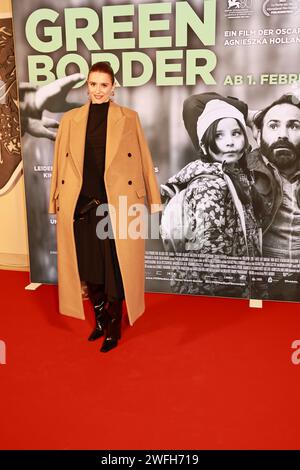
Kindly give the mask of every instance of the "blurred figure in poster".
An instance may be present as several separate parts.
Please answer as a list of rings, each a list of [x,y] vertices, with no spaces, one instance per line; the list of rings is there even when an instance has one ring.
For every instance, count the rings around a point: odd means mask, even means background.
[[[56,130],[60,123],[56,120],[45,116],[44,111],[55,113],[61,113],[80,106],[80,103],[67,101],[67,96],[74,86],[84,79],[84,74],[76,73],[65,77],[61,78],[41,87],[37,87],[27,83],[21,83],[19,89],[22,135],[26,132],[35,137],[47,138],[54,141],[56,137]]]
[[[257,132],[258,149],[250,153],[247,160],[248,167],[254,176],[256,190],[260,195],[262,202],[262,217],[263,239],[262,248],[264,257],[285,259],[291,261],[300,259],[300,102],[295,93],[283,95],[264,109],[254,115],[254,122]],[[285,275],[278,273],[274,279],[270,278],[268,287],[270,299],[278,300],[293,300],[300,301],[300,283],[299,274]]]
[[[178,243],[184,251],[194,251],[210,254],[233,256],[260,256],[258,225],[254,216],[254,210],[252,202],[253,183],[246,164],[246,158],[248,147],[245,118],[243,114],[234,106],[222,100],[215,99],[208,102],[197,121],[197,134],[200,148],[199,159],[190,163],[167,181],[167,185],[162,185],[161,192],[167,197],[185,188],[183,206],[184,204],[186,240],[172,238],[171,227],[167,226],[165,216],[162,219],[162,237],[176,248]]]
[[[161,222],[161,234],[165,247],[170,250],[221,256],[256,257],[261,255],[259,218],[255,211],[253,200],[256,196],[251,175],[247,167],[246,160],[249,149],[246,127],[247,106],[232,98],[229,102],[213,93],[208,99],[207,95],[195,95],[187,99],[184,104],[184,121],[193,143],[198,149],[199,158],[186,166],[168,180],[166,184],[161,186],[162,196],[168,201]],[[178,208],[181,213],[182,223],[178,225]]]
[[[254,123],[258,130],[257,140],[259,145],[259,149],[251,153],[247,160],[248,168],[255,173],[255,185],[263,201],[263,256],[268,257],[295,259],[300,259],[300,143],[300,102],[294,95],[284,95],[254,116]]]

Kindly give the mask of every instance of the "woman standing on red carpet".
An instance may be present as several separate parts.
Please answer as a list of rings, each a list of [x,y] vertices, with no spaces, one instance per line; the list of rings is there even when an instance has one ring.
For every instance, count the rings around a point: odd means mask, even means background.
[[[93,303],[96,320],[96,327],[88,339],[92,341],[106,334],[100,351],[105,352],[117,346],[121,333],[122,300],[126,301],[128,315],[131,326],[144,311],[144,261],[145,239],[130,237],[125,226],[127,237],[123,236],[124,230],[117,221],[128,220],[120,198],[126,198],[128,208],[133,208],[135,204],[143,204],[146,195],[151,213],[159,211],[161,202],[150,153],[136,112],[112,102],[110,97],[114,94],[115,80],[113,70],[107,62],[98,62],[91,67],[87,80],[89,100],[85,105],[65,113],[60,123],[55,148],[49,212],[57,214],[58,280],[60,313],[74,317],[84,319],[84,313],[81,295],[81,280],[87,283],[90,298]],[[110,224],[105,236],[100,233],[101,239],[96,234],[96,227],[99,220],[105,227],[105,220]],[[105,212],[102,208],[107,208],[109,215]],[[98,217],[99,207],[102,215]]]

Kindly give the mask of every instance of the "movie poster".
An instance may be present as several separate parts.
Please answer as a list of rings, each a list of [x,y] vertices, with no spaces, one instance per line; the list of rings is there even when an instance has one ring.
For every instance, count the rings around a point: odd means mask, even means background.
[[[55,133],[63,112],[87,101],[85,78],[91,64],[101,60],[110,61],[118,82],[115,99],[118,103],[135,109],[139,114],[151,151],[164,203],[163,215],[149,217],[149,236],[146,253],[146,286],[148,291],[186,294],[300,301],[299,277],[300,241],[300,197],[298,160],[300,156],[299,78],[300,2],[295,0],[278,1],[244,0],[138,1],[128,2],[91,0],[83,2],[79,0],[23,0],[21,10],[16,0],[13,4],[17,66],[23,136],[22,143],[24,162],[32,281],[37,282],[56,282],[55,218],[47,213]],[[283,95],[289,96],[266,110]]]

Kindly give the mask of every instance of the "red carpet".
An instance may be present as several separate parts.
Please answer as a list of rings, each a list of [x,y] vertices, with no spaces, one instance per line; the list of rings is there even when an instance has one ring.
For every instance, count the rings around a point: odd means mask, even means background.
[[[53,286],[43,286],[33,293],[23,289],[29,282],[27,273],[0,271],[1,292],[0,339],[6,343],[6,364],[0,364],[0,449],[299,449],[299,428],[300,412],[299,401],[300,365],[294,365],[291,360],[293,340],[300,339],[300,308],[298,304],[264,303],[264,309],[248,309],[248,301],[153,294],[146,294],[146,314],[131,328],[124,320],[123,337],[118,348],[106,354],[98,352],[101,341],[90,344],[87,340],[92,324],[92,312],[86,301],[87,321],[81,321],[59,315],[57,309],[57,289]]]

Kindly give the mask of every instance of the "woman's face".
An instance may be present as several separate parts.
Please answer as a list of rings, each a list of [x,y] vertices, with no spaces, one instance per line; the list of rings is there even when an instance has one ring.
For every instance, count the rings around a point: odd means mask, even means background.
[[[244,152],[245,143],[245,139],[244,134],[237,121],[233,118],[225,118],[220,120],[217,127],[216,134],[216,145],[219,149],[219,153],[215,153],[210,149],[209,153],[212,157],[214,161],[221,162],[225,161],[228,162],[235,162],[239,160],[242,156]]]
[[[92,103],[96,104],[100,104],[109,101],[111,94],[114,89],[114,84],[112,83],[110,75],[106,73],[102,72],[94,71],[89,74],[88,81],[88,92]]]

